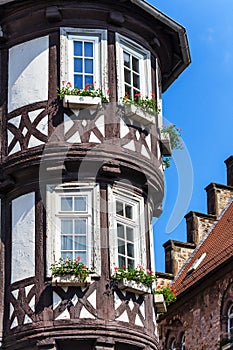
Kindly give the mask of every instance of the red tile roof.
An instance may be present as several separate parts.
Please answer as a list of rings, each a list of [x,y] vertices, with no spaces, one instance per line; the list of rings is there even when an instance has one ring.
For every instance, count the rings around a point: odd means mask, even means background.
[[[227,207],[218,218],[216,222],[211,228],[209,232],[199,244],[191,256],[177,275],[173,284],[173,285],[179,295],[195,283],[199,281],[209,273],[231,258],[233,257],[233,200]],[[197,266],[195,269],[192,269],[193,265],[197,262],[200,257],[204,258]],[[204,253],[206,253],[205,258]]]

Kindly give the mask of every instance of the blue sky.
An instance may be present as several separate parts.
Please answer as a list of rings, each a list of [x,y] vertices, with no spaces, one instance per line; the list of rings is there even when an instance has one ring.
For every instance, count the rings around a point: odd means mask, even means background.
[[[233,25],[233,0],[149,0],[151,4],[186,28],[190,48],[192,63],[163,95],[163,113],[164,117],[182,129],[182,137],[185,144],[185,151],[174,151],[174,159],[171,163],[171,167],[165,171],[166,185],[163,213],[159,219],[154,222],[156,265],[156,271],[164,271],[164,254],[163,243],[170,239],[186,241],[186,224],[183,218],[190,210],[207,213],[207,204],[205,187],[211,182],[226,184],[226,167],[224,162],[233,152]],[[181,208],[175,206],[178,193],[186,204]],[[173,209],[175,213],[175,219],[168,225]]]

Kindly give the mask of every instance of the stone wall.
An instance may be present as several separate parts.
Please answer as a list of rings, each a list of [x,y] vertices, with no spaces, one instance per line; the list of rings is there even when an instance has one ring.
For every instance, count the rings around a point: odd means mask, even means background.
[[[168,350],[170,345],[171,340],[175,338],[177,350],[181,349],[180,339],[183,333],[185,337],[185,348],[195,350],[216,350],[220,349],[219,343],[222,338],[224,338],[224,329],[222,323],[225,315],[222,314],[224,299],[226,296],[226,290],[230,291],[231,296],[233,299],[233,277],[231,271],[223,277],[209,283],[208,278],[204,283],[207,285],[201,290],[198,288],[194,289],[171,305],[165,317],[160,317],[159,325],[160,343],[160,350]]]
[[[233,196],[233,187],[212,183],[205,188],[205,189],[207,193],[207,200],[208,214],[219,216],[224,208],[226,208],[226,207],[230,200]]]
[[[163,246],[165,250],[165,269],[166,273],[170,273],[171,274],[176,275],[188,258],[189,258],[196,246],[195,244],[191,243],[186,243],[173,240],[168,240]]]
[[[217,217],[213,215],[209,215],[201,213],[191,211],[185,216],[186,220],[187,232],[187,242],[196,244],[197,245],[208,232],[210,228],[213,224],[216,218]]]

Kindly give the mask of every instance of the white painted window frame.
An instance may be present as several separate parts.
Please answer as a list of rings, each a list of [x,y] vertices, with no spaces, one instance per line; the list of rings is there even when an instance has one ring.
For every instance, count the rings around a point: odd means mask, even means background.
[[[151,73],[151,56],[150,52],[141,46],[130,39],[116,32],[116,54],[117,76],[117,85],[119,101],[120,103],[121,98],[125,96],[124,77],[124,69],[123,50],[128,51],[134,55],[139,59],[140,63],[140,93],[143,97],[147,96],[151,96],[152,92]]]
[[[83,40],[87,39],[93,41],[95,45],[95,49],[96,61],[94,65],[94,74],[95,88],[100,88],[106,96],[108,89],[108,69],[107,46],[107,30],[95,29],[84,29],[65,27],[60,28],[60,75],[61,87],[62,85],[62,81],[71,82],[72,86],[74,86],[73,71],[73,52],[72,50],[73,40],[77,39]]]
[[[233,328],[231,327],[231,323],[233,319],[233,302],[228,309],[228,322],[227,329],[228,327],[227,331],[229,335],[229,337],[232,336],[233,332]]]
[[[108,203],[109,225],[109,240],[110,262],[110,271],[113,276],[114,272],[114,268],[118,267],[118,255],[117,232],[117,224],[120,220],[116,213],[116,201],[119,200],[131,205],[134,207],[134,213],[135,219],[134,221],[136,238],[134,247],[135,249],[135,268],[138,265],[143,266],[146,270],[147,262],[147,258],[145,234],[144,202],[144,199],[128,190],[117,187],[112,188],[109,184],[108,189]],[[121,220],[124,222],[124,219]]]
[[[47,201],[46,205],[47,225],[46,263],[47,271],[47,275],[51,277],[50,265],[60,258],[60,243],[59,204],[60,204],[58,199],[63,195],[64,196],[71,194],[87,195],[89,201],[88,206],[89,227],[88,230],[88,239],[87,239],[89,251],[87,254],[87,266],[90,268],[94,267],[94,272],[99,276],[101,272],[100,227],[100,200],[99,185],[91,183],[65,183],[61,185],[47,185]]]

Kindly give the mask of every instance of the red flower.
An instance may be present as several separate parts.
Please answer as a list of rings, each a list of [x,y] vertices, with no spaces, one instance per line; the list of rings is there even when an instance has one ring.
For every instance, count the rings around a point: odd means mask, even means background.
[[[125,269],[126,269],[126,265],[122,265],[122,268]]]
[[[120,269],[117,267],[115,267],[114,270],[117,271]]]
[[[157,96],[153,93],[150,95],[153,97]]]
[[[67,82],[67,86],[70,87],[73,85],[69,82]]]
[[[135,96],[136,97],[140,97],[140,93],[135,93],[134,97]]]
[[[107,94],[110,94],[110,89],[108,89],[107,92]]]

